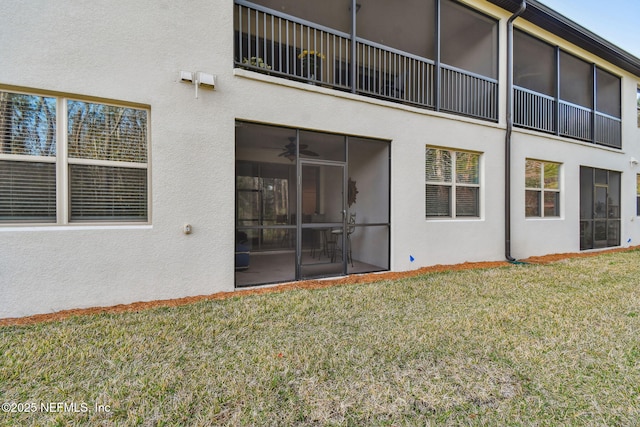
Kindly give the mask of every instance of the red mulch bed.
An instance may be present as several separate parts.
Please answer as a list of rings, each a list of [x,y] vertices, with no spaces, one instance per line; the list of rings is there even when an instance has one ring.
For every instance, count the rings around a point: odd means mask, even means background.
[[[325,288],[337,285],[367,283],[384,280],[393,280],[421,275],[426,273],[511,266],[507,261],[497,261],[495,262],[470,262],[453,265],[438,265],[402,272],[390,272],[355,275],[334,279],[314,280],[286,283],[280,285],[227,292],[166,300],[160,300],[117,305],[116,306],[66,310],[53,313],[41,314],[18,318],[8,318],[0,319],[0,326],[21,325],[62,320],[72,316],[107,313],[135,312],[152,308],[177,306],[184,305],[204,300],[219,300],[237,296],[254,295],[285,291],[295,289],[316,289]],[[605,253],[621,252],[640,249],[640,245],[635,247],[610,249],[605,251],[555,254],[531,257],[520,261],[528,263],[545,264],[571,258],[596,256]]]

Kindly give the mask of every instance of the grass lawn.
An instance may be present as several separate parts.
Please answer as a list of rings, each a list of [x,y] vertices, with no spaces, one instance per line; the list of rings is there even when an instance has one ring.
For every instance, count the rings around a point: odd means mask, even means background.
[[[601,426],[640,424],[640,251],[631,251],[553,263],[428,274],[407,279],[242,297],[129,313],[82,316],[56,322],[0,327],[0,384],[0,425],[379,425]]]

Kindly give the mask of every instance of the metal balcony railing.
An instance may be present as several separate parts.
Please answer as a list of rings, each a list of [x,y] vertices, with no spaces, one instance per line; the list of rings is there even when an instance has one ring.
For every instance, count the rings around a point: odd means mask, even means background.
[[[571,138],[587,141],[593,141],[592,131],[591,118],[592,114],[590,109],[566,102],[560,101],[559,104],[559,127],[558,131],[559,135]]]
[[[555,99],[552,97],[521,88],[514,88],[514,124],[518,126],[545,132],[555,133]]]
[[[352,35],[242,0],[235,0],[235,66],[263,73],[406,104],[493,121],[498,121],[498,81],[443,64],[437,65],[431,60],[357,37],[354,44]],[[621,148],[621,119],[520,87],[514,87],[514,125],[522,127],[616,148]]]
[[[621,119],[598,112],[595,112],[595,143],[597,144],[609,146],[616,148],[621,148],[621,138],[622,129]]]
[[[442,110],[480,118],[487,120],[498,121],[497,81],[443,65],[441,69],[441,77],[440,100]]]
[[[286,78],[406,104],[494,121],[498,120],[497,81],[444,65],[440,65],[440,97],[436,96],[437,67],[432,60],[359,38],[354,39],[352,35],[276,11],[242,0],[235,0],[235,66]]]
[[[350,35],[317,25],[283,14],[276,13],[266,8],[256,5],[249,6],[246,2],[238,2],[235,7],[235,65],[269,74],[345,89],[350,88],[349,81],[348,64],[350,63],[351,47]]]
[[[434,67],[433,62],[424,58],[358,38],[356,45],[356,54],[357,73],[356,92],[376,97],[385,98],[428,108],[434,108]]]
[[[573,104],[560,100],[558,101],[553,97],[519,87],[514,87],[514,124],[520,127],[527,128],[606,146],[621,148],[621,119],[595,111],[591,109]]]

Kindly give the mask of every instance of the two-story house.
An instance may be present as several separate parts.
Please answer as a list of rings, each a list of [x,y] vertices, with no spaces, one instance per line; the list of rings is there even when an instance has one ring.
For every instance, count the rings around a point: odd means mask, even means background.
[[[635,245],[640,241],[640,60],[535,0],[328,0],[321,2],[290,0],[111,1],[86,3],[37,1],[0,3],[0,256],[0,319],[68,309],[226,292],[243,287],[381,271],[403,271],[436,264],[522,259],[530,256]]]

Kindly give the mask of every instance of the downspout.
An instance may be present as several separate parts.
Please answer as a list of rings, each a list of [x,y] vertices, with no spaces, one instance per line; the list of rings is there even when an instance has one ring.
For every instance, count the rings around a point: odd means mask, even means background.
[[[517,262],[511,255],[511,139],[513,127],[513,21],[525,11],[527,5],[526,0],[522,0],[520,7],[507,21],[507,89],[506,126],[505,151],[505,256],[508,262]]]

